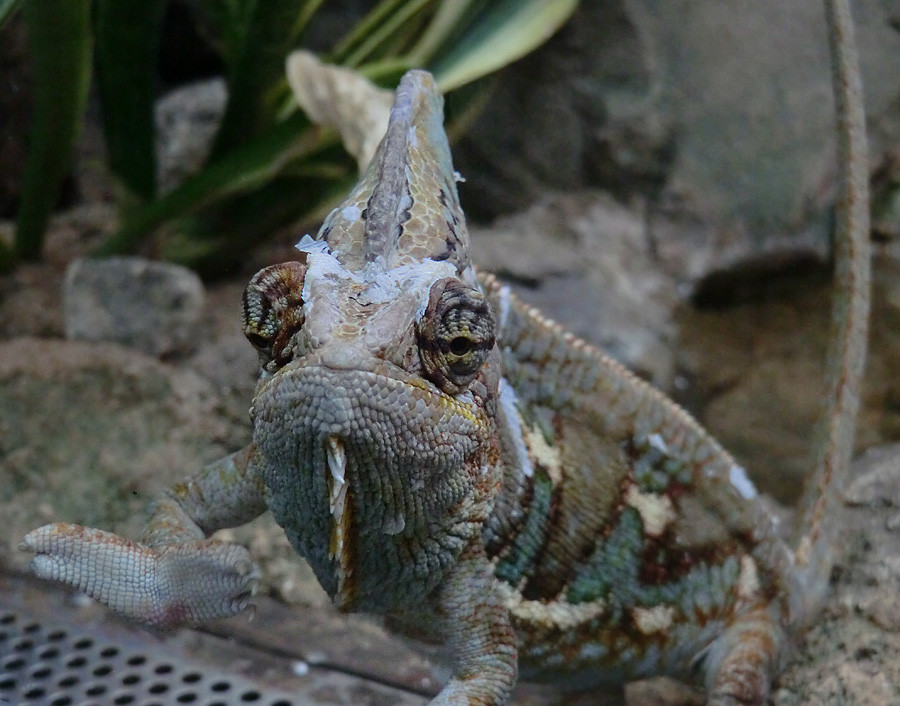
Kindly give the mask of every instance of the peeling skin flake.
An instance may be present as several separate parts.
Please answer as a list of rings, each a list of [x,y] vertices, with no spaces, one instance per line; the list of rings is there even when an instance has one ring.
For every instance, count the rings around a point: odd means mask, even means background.
[[[346,268],[329,248],[326,242],[315,240],[306,234],[297,245],[297,249],[307,254],[308,268],[301,297],[306,302],[312,302],[315,284],[328,279],[368,285],[366,289],[360,296],[360,301],[378,304],[395,301],[403,294],[413,294],[418,302],[416,317],[422,317],[427,306],[431,284],[441,278],[456,276],[455,266],[448,262],[438,262],[427,258],[416,264],[401,265],[385,271],[383,262],[370,263],[359,273]]]
[[[739,493],[743,498],[749,500],[755,498],[757,494],[755,487],[746,474],[743,468],[734,464],[729,471],[729,479],[732,485]]]
[[[649,443],[651,447],[663,453],[668,453],[668,449],[667,445],[661,435],[657,433],[654,433],[649,436]]]
[[[505,330],[511,305],[511,288],[507,285],[503,285],[499,291],[499,298],[500,308],[498,326],[499,332]]]
[[[331,559],[337,560],[338,564],[336,568],[338,576],[338,593],[342,596],[350,569],[347,539],[350,517],[346,510],[346,504],[348,484],[345,479],[346,463],[346,455],[343,443],[337,436],[329,436],[325,447],[327,463],[330,473],[329,494],[329,508],[333,518],[332,531],[332,539],[329,554]]]
[[[500,378],[498,390],[501,407],[508,426],[516,455],[516,463],[526,477],[531,477],[534,472],[522,432],[522,427],[517,406],[518,401],[515,391],[504,378]]]
[[[295,246],[299,251],[311,254],[312,253],[328,253],[329,249],[327,243],[324,241],[319,241],[312,238],[309,234],[305,234]]]
[[[345,474],[346,466],[346,454],[342,443],[336,436],[329,436],[326,449],[327,463],[333,482],[331,486],[330,501],[330,512],[335,518],[339,519],[343,512],[346,490]]]

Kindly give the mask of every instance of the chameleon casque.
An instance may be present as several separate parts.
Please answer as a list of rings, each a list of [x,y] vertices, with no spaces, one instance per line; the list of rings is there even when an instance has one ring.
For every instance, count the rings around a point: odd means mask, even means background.
[[[412,70],[401,81],[380,151],[344,203],[330,214],[315,239],[303,238],[298,260],[265,268],[251,279],[243,298],[244,332],[260,354],[261,374],[251,409],[254,442],[162,494],[154,504],[140,544],[103,531],[60,522],[33,531],[23,541],[37,575],[67,582],[126,615],[164,628],[232,615],[248,606],[259,574],[245,548],[206,538],[217,529],[243,524],[269,509],[339,608],[384,615],[392,628],[447,646],[453,674],[432,705],[497,705],[505,702],[518,679],[556,682],[573,688],[604,687],[616,699],[627,680],[665,673],[685,680],[703,674],[710,706],[761,705],[795,632],[812,618],[826,591],[831,560],[824,518],[848,465],[865,338],[868,252],[865,137],[847,1],[827,2],[844,161],[849,166],[836,241],[838,290],[830,427],[797,531],[779,526],[740,467],[685,411],[604,355],[516,300],[507,287],[474,269],[443,122],[442,99],[428,73]]]

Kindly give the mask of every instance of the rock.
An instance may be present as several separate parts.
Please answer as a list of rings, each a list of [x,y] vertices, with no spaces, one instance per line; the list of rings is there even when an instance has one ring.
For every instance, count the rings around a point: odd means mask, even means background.
[[[766,270],[735,272],[709,279],[702,289],[679,309],[676,316],[679,347],[675,358],[680,384],[673,393],[749,472],[760,489],[788,505],[795,504],[810,466],[815,425],[821,415],[827,368],[825,361],[830,336],[831,274],[827,266],[810,261],[806,267],[787,267],[776,273],[771,265]],[[868,353],[855,441],[857,452],[900,439],[900,288],[900,262],[877,249],[872,261],[873,282]],[[713,287],[712,279],[723,280]]]
[[[0,567],[6,562],[23,568],[29,557],[14,550],[24,533],[52,521],[72,521],[109,530],[134,538],[139,537],[148,503],[162,490],[201,469],[204,465],[250,442],[251,432],[246,412],[251,394],[245,394],[238,412],[221,380],[208,380],[181,361],[177,368],[143,354],[117,345],[22,337],[0,344],[0,502],[0,517],[4,517],[4,532],[0,547]],[[289,602],[320,608],[330,603],[307,564],[299,558],[269,514],[242,528],[221,531],[220,539],[233,538],[248,545],[264,570],[263,588]]]
[[[892,444],[867,450],[857,463],[853,479],[843,493],[847,504],[858,506],[887,506],[895,508],[900,507],[900,444]]]
[[[223,413],[219,397],[209,383],[191,370],[177,369],[145,355],[116,345],[24,337],[0,343],[0,494],[0,514],[4,519],[4,532],[0,550],[0,564],[7,560],[25,562],[27,556],[13,551],[24,533],[50,521],[78,522],[138,537],[145,505],[162,489],[199,470],[205,464],[249,442],[250,432],[245,415],[236,419]]]
[[[170,92],[158,101],[155,107],[156,142],[157,152],[157,181],[161,194],[170,191],[203,166],[224,113],[227,100],[227,89],[224,79],[217,78],[186,85]]]
[[[900,146],[886,155],[882,163],[875,166],[871,184],[872,198],[872,228],[873,234],[877,239],[891,243],[894,256],[900,257],[900,190]]]
[[[617,0],[581,4],[572,20],[544,47],[507,69],[493,89],[490,104],[454,155],[457,167],[479,190],[460,190],[469,217],[485,219],[527,207],[547,191],[597,187],[646,198],[650,230],[661,260],[679,281],[691,283],[744,260],[803,250],[821,254],[827,250],[835,173],[834,124],[824,16],[820,0],[696,1]],[[854,5],[864,78],[873,165],[900,141],[900,72],[900,34],[896,30],[896,3],[862,0]]]
[[[547,197],[521,214],[500,220],[492,227],[473,231],[474,258],[480,268],[495,272],[510,281],[520,297],[586,340],[602,346],[606,352],[666,389],[673,376],[674,308],[679,304],[674,280],[659,269],[647,229],[643,206],[638,202],[626,206],[601,191]]]
[[[82,259],[72,262],[67,269],[63,287],[65,333],[69,339],[93,341],[112,341],[158,356],[191,350],[198,342],[197,327],[201,316],[204,298],[204,289],[199,277],[189,269],[170,263],[157,262],[131,257],[116,257],[103,259]]]

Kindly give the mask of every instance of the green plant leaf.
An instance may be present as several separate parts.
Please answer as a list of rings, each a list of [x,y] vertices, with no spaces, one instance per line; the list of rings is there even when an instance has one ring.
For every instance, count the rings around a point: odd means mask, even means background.
[[[228,72],[229,97],[224,118],[215,138],[210,157],[211,162],[218,159],[269,127],[274,121],[276,106],[268,104],[268,93],[283,76],[285,59],[292,48],[298,26],[298,18],[306,17],[310,0],[257,0],[252,6],[243,35],[243,41]]]
[[[0,29],[1,31],[6,22],[15,14],[22,2],[22,0],[0,0]]]
[[[246,33],[258,0],[207,0],[194,6],[195,16],[205,37],[213,44],[227,67],[232,67],[238,63],[246,38]]]
[[[412,64],[425,65],[437,51],[457,29],[464,18],[472,9],[473,0],[445,0],[440,3],[436,12],[424,33],[420,36],[419,40],[406,57]]]
[[[195,269],[205,276],[217,276],[229,271],[246,261],[247,252],[280,228],[292,223],[321,221],[324,216],[352,185],[357,176],[352,160],[345,159],[341,170],[332,169],[326,179],[318,175],[300,176],[286,175],[278,176],[259,189],[231,200],[210,212],[191,216],[176,223],[174,232],[163,240],[159,253],[163,257]]]
[[[304,115],[297,113],[283,122],[203,169],[170,193],[133,211],[117,232],[99,247],[96,254],[106,255],[133,251],[140,240],[162,224],[238,194],[245,194],[262,186],[279,174],[288,163],[321,148],[322,143]]]
[[[17,216],[16,253],[23,259],[37,259],[41,256],[44,234],[51,212],[57,201],[60,186],[70,166],[72,148],[80,127],[90,78],[91,56],[90,0],[29,0],[21,7],[28,30],[34,73],[34,117],[20,207]]]
[[[544,42],[558,30],[573,13],[578,4],[578,0],[501,0],[490,4],[471,20],[463,37],[438,55],[431,68],[441,89],[446,92],[482,77],[505,66],[528,53]]]
[[[134,199],[150,200],[156,193],[156,165],[154,143],[154,120],[155,78],[160,30],[166,0],[143,0],[139,2],[123,2],[119,0],[97,0],[95,19],[95,58],[102,109],[104,130],[110,168],[126,190],[125,204]]]
[[[342,63],[351,67],[355,67],[368,60],[382,57],[376,54],[376,51],[402,31],[415,23],[417,14],[430,4],[431,0],[407,0],[398,7],[394,13],[386,17],[378,24],[372,27],[370,31],[354,50],[348,54]]]
[[[5,242],[0,242],[0,274],[5,274],[9,272],[13,269],[15,262],[15,255],[13,249],[8,246]]]
[[[349,32],[340,40],[327,57],[328,63],[347,64],[347,58],[360,44],[395,13],[398,9],[407,4],[408,0],[381,0],[371,11],[351,28]]]
[[[296,44],[307,27],[310,21],[325,0],[307,0],[304,6],[298,14],[290,33],[289,40],[292,45]]]
[[[324,0],[205,0],[194,4],[228,67],[229,103],[206,166],[172,192],[125,213],[120,230],[101,246],[99,254],[133,251],[162,224],[171,224],[153,240],[153,253],[200,269],[207,274],[216,274],[242,260],[247,251],[275,229],[292,220],[323,215],[353,179],[355,169],[343,153],[334,134],[311,127],[289,96],[283,73],[284,60]],[[519,58],[547,39],[573,13],[578,0],[380,0],[329,55],[329,62],[351,66],[380,85],[393,88],[402,71],[413,66],[431,65],[444,91],[469,83]],[[460,96],[450,117],[451,129],[463,126],[489,92],[489,84],[482,82]],[[111,5],[118,0],[96,0]]]

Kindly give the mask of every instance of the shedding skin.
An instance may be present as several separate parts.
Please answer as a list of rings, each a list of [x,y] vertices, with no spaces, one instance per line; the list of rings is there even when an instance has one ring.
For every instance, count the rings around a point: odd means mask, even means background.
[[[244,331],[260,356],[260,378],[251,408],[255,441],[165,492],[154,502],[140,543],[74,524],[56,523],[33,531],[22,540],[37,575],[70,584],[126,616],[167,629],[233,615],[247,608],[260,576],[245,548],[207,539],[217,529],[241,525],[269,509],[297,551],[309,562],[323,588],[341,609],[383,615],[394,629],[446,647],[452,670],[433,706],[498,706],[506,702],[518,678],[604,691],[610,703],[622,703],[623,685],[630,680],[664,673],[689,681],[704,676],[708,706],[762,706],[792,636],[813,617],[826,588],[831,556],[826,519],[849,463],[864,348],[868,290],[868,236],[864,122],[847,0],[825,3],[832,38],[844,184],[837,235],[833,388],[823,450],[811,481],[802,527],[792,542],[784,538],[737,462],[684,410],[600,352],[517,300],[496,278],[475,272],[444,129],[441,96],[427,72],[410,71],[400,83],[385,138],[365,174],[315,237],[300,241],[297,261],[265,268],[252,279],[243,297]]]

